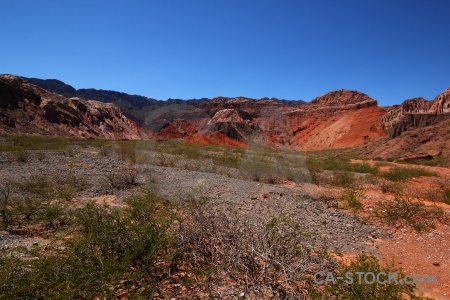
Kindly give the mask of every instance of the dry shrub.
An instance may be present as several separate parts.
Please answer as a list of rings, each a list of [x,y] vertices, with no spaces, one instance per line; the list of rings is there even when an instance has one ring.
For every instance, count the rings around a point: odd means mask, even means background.
[[[137,178],[138,174],[135,168],[131,167],[125,167],[117,169],[104,174],[105,177],[112,188],[117,189],[126,189],[137,185]]]
[[[296,298],[305,298],[308,292],[307,278],[316,270],[332,269],[336,266],[333,260],[323,251],[316,252],[310,247],[306,245],[306,237],[310,234],[293,217],[283,214],[266,218],[241,217],[235,206],[229,204],[222,206],[223,202],[213,200],[201,194],[192,194],[184,198],[182,210],[185,216],[179,237],[184,255],[184,260],[197,286],[211,295],[219,295],[216,287],[228,287],[220,295],[238,296],[243,292],[250,297],[263,298],[267,297]]]

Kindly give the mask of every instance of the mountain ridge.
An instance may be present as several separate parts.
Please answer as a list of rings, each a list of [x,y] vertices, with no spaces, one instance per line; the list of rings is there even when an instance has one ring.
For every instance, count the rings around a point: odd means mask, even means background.
[[[84,133],[84,137],[121,138],[147,138],[167,140],[173,139],[196,143],[230,145],[240,147],[265,146],[275,148],[279,147],[305,151],[344,148],[363,145],[366,154],[384,158],[405,156],[412,157],[418,153],[422,156],[437,156],[447,152],[446,140],[450,140],[450,131],[447,122],[450,117],[450,88],[444,91],[432,100],[426,100],[420,97],[406,100],[401,104],[387,107],[379,107],[376,100],[361,92],[341,89],[332,91],[317,97],[310,102],[292,106],[274,98],[253,99],[244,97],[220,97],[189,100],[171,99],[164,101],[119,92],[90,89],[75,90],[85,92],[84,97],[101,98],[103,102],[93,102],[76,97],[67,98],[33,85],[24,79],[23,83],[13,88],[0,90],[0,120],[9,133],[32,133],[31,129],[26,126],[27,122],[35,122],[35,116],[26,110],[28,104],[32,109],[44,105],[36,116],[43,118],[48,126],[56,126],[56,134],[68,134],[83,137],[82,129],[78,128],[81,123],[94,127]],[[58,80],[43,80],[35,79],[45,86],[64,94],[72,95],[74,88]],[[114,120],[109,129],[109,135],[102,135],[91,118],[99,113],[103,121]],[[53,103],[47,105],[40,103],[42,96],[53,98]],[[93,113],[89,115],[83,107],[91,105]],[[2,80],[14,75],[1,75]],[[23,127],[12,129],[19,122]],[[44,129],[35,133],[47,134]],[[104,104],[109,98],[113,104]],[[41,89],[38,94],[32,92],[37,89]],[[20,99],[25,101],[18,105]]]

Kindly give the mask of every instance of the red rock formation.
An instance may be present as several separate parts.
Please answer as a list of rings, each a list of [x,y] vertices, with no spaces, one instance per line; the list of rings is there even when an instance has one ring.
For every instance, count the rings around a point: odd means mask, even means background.
[[[193,133],[186,141],[196,141],[204,143],[212,143],[211,134],[219,133],[228,137],[227,142],[231,144],[231,140],[247,145],[260,144],[273,147],[283,146],[296,149],[307,150],[325,149],[349,147],[363,143],[382,134],[370,132],[370,129],[379,117],[387,113],[377,106],[377,102],[366,95],[355,91],[337,90],[314,99],[312,102],[294,108],[269,100],[254,100],[242,97],[230,99],[219,97],[197,107],[210,116],[210,120],[197,127],[198,131]],[[171,136],[177,138],[181,137],[178,130]],[[188,120],[197,124],[202,123],[197,120]],[[171,137],[165,130],[164,137]]]
[[[186,120],[183,120],[177,119],[172,121],[171,121],[164,126],[158,133],[157,136],[160,137],[170,139],[178,139],[192,136],[193,135],[198,131],[196,127],[190,122]]]
[[[188,137],[183,140],[183,142],[187,143],[191,143],[209,145],[217,145],[230,146],[242,148],[250,148],[247,144],[240,142],[227,136],[226,134],[218,132],[214,134],[200,135]]]

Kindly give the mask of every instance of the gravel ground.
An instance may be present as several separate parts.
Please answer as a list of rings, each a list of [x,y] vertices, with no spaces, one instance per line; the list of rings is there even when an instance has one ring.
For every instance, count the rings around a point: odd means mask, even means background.
[[[326,207],[324,203],[318,200],[318,194],[328,192],[324,188],[308,183],[285,185],[273,185],[233,178],[222,174],[208,173],[171,167],[156,166],[148,163],[133,164],[138,174],[137,180],[140,186],[155,182],[160,194],[169,198],[178,199],[188,192],[203,192],[214,198],[221,209],[230,209],[240,218],[254,222],[266,222],[270,217],[286,214],[299,222],[309,232],[313,233],[309,242],[316,245],[324,243],[345,253],[375,252],[371,238],[388,238],[387,234],[378,231],[371,226],[362,224],[351,215],[345,212]],[[113,189],[104,175],[113,172],[122,172],[131,165],[124,162],[113,152],[105,156],[99,156],[97,148],[84,148],[77,146],[71,146],[70,150],[63,151],[59,150],[34,151],[30,153],[28,162],[19,162],[12,153],[0,152],[0,178],[2,182],[7,179],[21,181],[35,175],[58,176],[75,175],[89,181],[89,187],[77,195],[76,199],[87,199],[101,196],[114,195],[113,199],[118,203],[133,193],[132,189]],[[0,248],[9,248],[20,245],[29,247],[42,242],[35,239],[11,235],[0,231]],[[237,170],[233,169],[223,173],[233,174]],[[205,168],[211,171],[215,168]]]

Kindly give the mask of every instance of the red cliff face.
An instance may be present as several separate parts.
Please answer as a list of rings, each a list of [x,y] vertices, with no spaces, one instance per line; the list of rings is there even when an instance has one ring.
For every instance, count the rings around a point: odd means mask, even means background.
[[[370,132],[370,128],[380,116],[387,112],[377,106],[377,102],[366,95],[355,91],[337,90],[321,96],[306,104],[293,108],[271,100],[255,100],[241,97],[232,99],[219,97],[196,107],[204,112],[209,118],[194,118],[184,121],[189,121],[191,125],[195,124],[195,129],[187,130],[180,128],[184,126],[179,119],[171,121],[161,130],[157,134],[166,138],[182,138],[188,141],[197,141],[203,143],[214,143],[217,141],[210,135],[227,136],[229,140],[221,138],[221,143],[231,143],[233,139],[235,145],[265,145],[271,147],[285,147],[304,150],[326,149],[347,147],[360,144],[380,135]]]
[[[287,114],[289,124],[293,133],[293,137],[289,141],[297,148],[303,150],[313,150],[339,148],[349,147],[361,144],[381,135],[376,133],[371,133],[370,129],[377,119],[387,112],[377,106],[377,101],[364,94],[355,91],[341,90],[337,90],[318,97],[306,104],[300,106]]]
[[[52,136],[85,137],[112,139],[136,139],[149,138],[148,134],[133,121],[124,116],[120,110],[112,104],[83,100],[76,98],[69,99],[57,94],[51,93],[35,86],[17,77],[3,74],[0,78],[0,133],[5,134],[15,133],[40,134]]]
[[[279,147],[301,150],[315,150],[341,148],[362,145],[374,153],[384,156],[402,153],[411,145],[415,145],[413,149],[446,149],[443,143],[450,139],[445,120],[450,119],[450,88],[431,101],[420,98],[409,99],[400,105],[384,108],[377,107],[377,101],[362,93],[356,91],[340,90],[333,91],[318,97],[310,102],[293,107],[269,99],[257,100],[242,97],[232,98],[218,97],[201,105],[171,104],[149,112],[143,112],[141,116],[149,130],[145,131],[134,122],[123,115],[120,109],[111,104],[74,98],[69,99],[34,86],[17,77],[3,74],[0,78],[0,134],[19,133],[35,133],[47,135],[117,139],[176,139],[194,143],[228,145],[240,147],[258,146]],[[403,143],[390,140],[400,136]],[[384,137],[387,142],[379,143],[379,137]],[[383,151],[383,143],[391,146]],[[440,133],[439,139],[434,139],[436,132]]]

